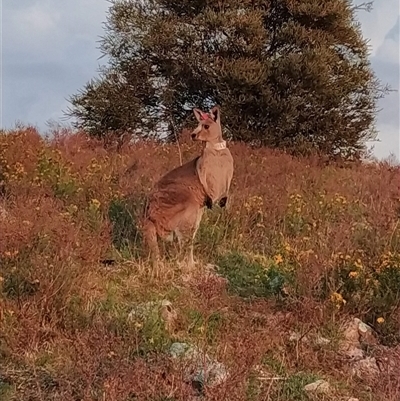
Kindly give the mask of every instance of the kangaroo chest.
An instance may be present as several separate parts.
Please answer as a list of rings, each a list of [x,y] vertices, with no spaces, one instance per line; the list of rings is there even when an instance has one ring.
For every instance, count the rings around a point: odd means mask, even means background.
[[[205,190],[214,203],[215,202],[228,193],[233,173],[233,159],[228,149],[221,151],[211,150],[205,149],[202,156],[197,160],[197,172],[200,180]]]

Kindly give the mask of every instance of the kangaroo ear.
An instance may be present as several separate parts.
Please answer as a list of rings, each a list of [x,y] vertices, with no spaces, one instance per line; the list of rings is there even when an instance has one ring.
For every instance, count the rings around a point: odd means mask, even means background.
[[[199,122],[204,119],[203,116],[204,113],[199,109],[197,108],[193,108],[193,112],[198,122]]]
[[[215,105],[210,111],[210,114],[214,121],[218,123],[220,123],[220,110],[219,106]]]

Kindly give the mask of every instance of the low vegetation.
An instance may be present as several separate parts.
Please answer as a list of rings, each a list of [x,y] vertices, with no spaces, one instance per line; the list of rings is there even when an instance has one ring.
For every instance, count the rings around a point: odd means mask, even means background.
[[[167,351],[173,341],[194,344],[222,362],[230,373],[224,384],[203,390],[205,400],[270,400],[283,401],[357,399],[372,401],[394,401],[400,399],[400,380],[397,371],[383,371],[379,380],[353,376],[347,363],[338,353],[337,344],[341,337],[340,323],[356,316],[374,328],[380,345],[365,351],[378,359],[381,349],[390,349],[390,355],[400,355],[400,170],[385,163],[356,164],[351,166],[323,164],[317,158],[295,158],[278,151],[254,149],[238,143],[229,145],[235,162],[232,196],[226,209],[216,208],[205,212],[197,237],[195,254],[201,259],[195,272],[189,275],[178,262],[174,244],[165,244],[165,268],[156,274],[149,266],[142,245],[138,219],[143,210],[145,197],[154,182],[169,169],[179,164],[178,146],[143,142],[124,145],[117,151],[81,134],[58,133],[51,139],[44,139],[32,127],[0,133],[0,399],[5,400],[86,400],[157,401],[188,400],[194,389],[182,380],[182,371],[172,363]],[[165,326],[156,313],[144,321],[132,316],[132,311],[144,302],[169,300],[177,317]],[[318,379],[328,380],[335,391],[335,396],[306,394],[304,386]],[[330,341],[319,345],[289,340],[292,330],[301,334],[316,333]],[[190,143],[179,147],[184,161],[198,153],[201,145]],[[267,373],[267,380],[260,379],[260,369]]]

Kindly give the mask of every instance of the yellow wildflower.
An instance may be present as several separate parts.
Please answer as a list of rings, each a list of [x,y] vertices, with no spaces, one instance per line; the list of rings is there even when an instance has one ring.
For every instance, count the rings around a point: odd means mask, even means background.
[[[385,321],[386,320],[382,317],[378,317],[380,318],[377,318],[377,323],[379,324],[383,324]]]
[[[330,298],[332,303],[334,303],[338,309],[339,308],[340,308],[342,304],[344,305],[346,304],[346,300],[342,297],[342,295],[336,292],[335,292],[333,293],[332,293]]]
[[[278,264],[282,263],[283,262],[283,258],[281,254],[279,254],[275,256],[274,259],[275,263]]]
[[[356,271],[351,271],[348,276],[350,277],[348,278],[354,278],[358,277],[359,273]]]
[[[92,198],[91,203],[97,210],[99,208],[101,204],[99,200],[95,199],[93,199]]]
[[[362,261],[359,259],[358,259],[354,262],[354,266],[358,268],[358,269],[362,269],[363,267]]]
[[[17,250],[13,250],[15,251],[8,251],[4,252],[4,256],[9,257],[14,257],[18,255],[19,253],[19,251]]]
[[[71,213],[76,213],[78,211],[78,207],[76,205],[72,204],[68,207],[68,211]]]

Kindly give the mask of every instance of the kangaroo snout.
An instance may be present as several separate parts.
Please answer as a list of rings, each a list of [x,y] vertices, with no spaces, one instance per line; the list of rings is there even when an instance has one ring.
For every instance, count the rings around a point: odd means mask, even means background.
[[[196,133],[192,133],[191,136],[192,140],[196,140],[197,138],[197,134]]]

